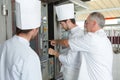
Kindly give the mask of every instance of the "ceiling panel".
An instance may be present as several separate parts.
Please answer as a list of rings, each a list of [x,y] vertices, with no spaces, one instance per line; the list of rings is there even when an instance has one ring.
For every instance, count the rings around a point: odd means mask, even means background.
[[[105,16],[105,18],[115,17],[118,18],[120,17],[120,0],[94,0],[85,2],[89,7],[88,9],[77,12],[76,13],[76,19],[79,20],[85,20],[89,14],[90,13],[95,11],[100,12]]]

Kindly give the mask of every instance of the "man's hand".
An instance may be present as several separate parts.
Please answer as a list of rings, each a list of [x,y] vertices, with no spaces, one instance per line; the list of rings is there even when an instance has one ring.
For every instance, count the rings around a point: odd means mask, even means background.
[[[50,55],[54,55],[54,51],[51,47],[50,49],[49,47],[48,52]]]
[[[49,40],[52,46],[56,46],[58,44],[62,46],[69,47],[68,40],[69,39],[59,39],[57,40]]]
[[[53,55],[57,57],[59,56],[59,53],[51,48],[49,48],[48,51],[49,54],[52,55]]]
[[[56,44],[56,40],[49,40],[51,45],[54,46],[56,46],[57,42]]]

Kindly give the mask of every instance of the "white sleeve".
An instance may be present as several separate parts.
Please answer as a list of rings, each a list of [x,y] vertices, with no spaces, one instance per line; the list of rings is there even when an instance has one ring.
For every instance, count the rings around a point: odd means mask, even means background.
[[[37,55],[36,54],[34,55],[29,55],[31,56],[27,57],[27,61],[24,62],[23,70],[22,74],[23,72],[22,79],[20,80],[42,80],[41,67],[40,61]]]
[[[69,47],[70,45],[71,50],[76,51],[85,51],[85,52],[89,50],[90,49],[90,45],[89,41],[90,43],[90,39],[88,35],[86,36],[85,34],[85,36],[72,39],[69,39],[68,41]]]
[[[77,59],[78,58],[80,54],[77,53],[79,52],[69,50],[67,53],[61,54],[59,55],[59,59],[62,64],[67,65],[71,65],[69,64],[73,63],[74,60],[72,59],[76,58],[76,54],[77,55]],[[72,61],[71,62],[71,60],[72,60]]]
[[[66,52],[64,54],[60,54],[59,57],[59,61],[63,64],[68,64],[69,63],[68,60],[69,62],[68,55],[70,53]]]

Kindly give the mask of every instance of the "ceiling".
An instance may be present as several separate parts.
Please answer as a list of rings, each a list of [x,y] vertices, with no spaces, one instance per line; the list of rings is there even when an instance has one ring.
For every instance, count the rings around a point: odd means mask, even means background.
[[[88,9],[85,9],[78,12],[76,12],[76,20],[85,20],[87,18],[88,14],[95,11],[100,12],[104,15],[106,19],[116,18],[120,18],[120,0],[93,0],[85,2],[88,6]]]
[[[52,3],[59,2],[57,3],[67,1],[69,0],[67,0],[42,0],[40,1],[48,3]],[[84,1],[82,2],[91,1],[89,0],[77,0],[80,1]]]
[[[87,9],[83,9],[79,11],[76,12],[76,20],[79,20],[77,21],[81,20],[85,20],[89,14],[89,13],[97,11],[97,12],[101,12],[105,17],[107,19],[116,18],[120,18],[120,0],[80,0],[82,1],[89,7]],[[41,0],[41,1],[49,3],[53,3],[57,2],[60,3],[58,2],[70,1],[68,0]],[[75,1],[80,1],[78,0],[72,0]],[[81,4],[83,4],[82,2]]]

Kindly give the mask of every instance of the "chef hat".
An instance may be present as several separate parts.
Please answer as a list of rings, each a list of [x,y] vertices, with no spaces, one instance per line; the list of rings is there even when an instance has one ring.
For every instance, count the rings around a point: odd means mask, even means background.
[[[39,0],[16,0],[16,7],[15,5],[16,11],[16,26],[20,29],[24,30],[37,28],[40,27],[41,23],[41,1]]]
[[[55,7],[58,18],[58,21],[69,19],[70,19],[74,18],[74,4],[63,4],[65,5],[60,5]]]

